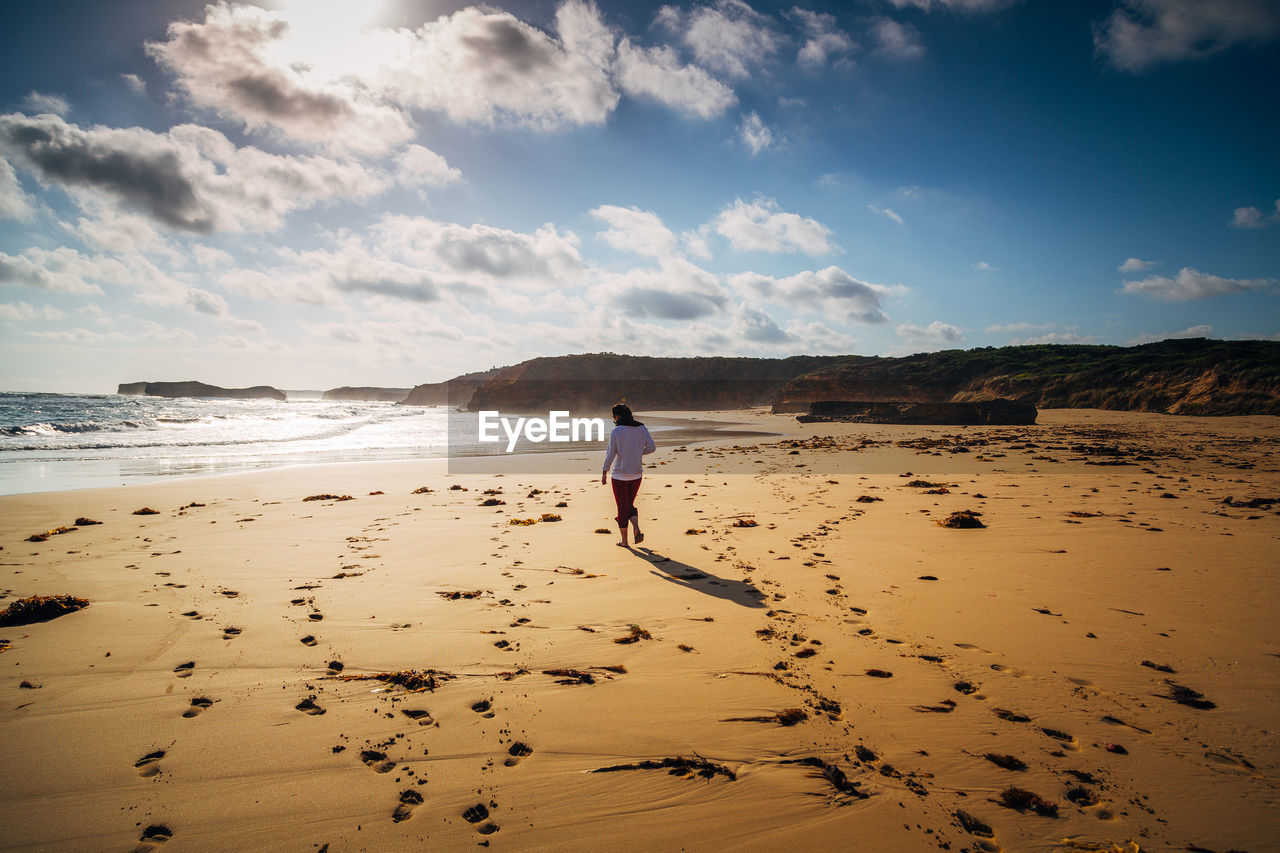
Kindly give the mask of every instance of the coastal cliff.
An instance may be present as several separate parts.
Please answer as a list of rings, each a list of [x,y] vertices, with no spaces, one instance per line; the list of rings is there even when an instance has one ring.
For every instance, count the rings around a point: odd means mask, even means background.
[[[801,376],[783,386],[773,401],[773,412],[805,412],[813,402],[832,401],[943,403],[977,401],[1004,398],[1028,403],[1038,408],[1092,408],[1190,415],[1280,414],[1280,341],[1222,341],[1202,339],[1169,340],[1132,347],[1089,345],[1036,345],[944,351],[897,358],[855,357]]]
[[[406,388],[359,387],[345,386],[323,391],[322,399],[328,401],[392,402],[397,403],[402,402],[411,390]]]
[[[470,411],[497,410],[508,412],[546,411],[553,408],[591,414],[606,412],[614,403],[624,400],[635,410],[687,410],[737,408],[768,404],[787,381],[804,373],[843,360],[839,357],[797,356],[785,359],[742,358],[655,358],[599,353],[534,359],[498,371],[476,388],[466,406]]]
[[[509,368],[493,368],[489,370],[465,374],[443,382],[422,384],[414,387],[400,402],[402,406],[447,406],[458,407],[465,406],[476,389],[488,379]]]
[[[193,397],[227,399],[270,399],[284,402],[287,396],[281,391],[269,386],[254,386],[249,388],[235,389],[224,388],[195,381],[182,382],[149,382],[121,383],[118,387],[117,393],[122,395],[141,396],[150,396],[170,398]]]

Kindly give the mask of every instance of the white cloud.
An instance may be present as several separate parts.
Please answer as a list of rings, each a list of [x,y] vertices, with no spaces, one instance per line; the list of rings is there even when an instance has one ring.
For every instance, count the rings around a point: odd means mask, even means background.
[[[23,100],[22,104],[25,109],[35,113],[49,114],[64,116],[70,111],[70,107],[65,97],[58,95],[31,91]]]
[[[234,263],[234,259],[231,254],[223,250],[199,244],[194,244],[190,248],[193,257],[199,266],[207,268],[222,266],[228,266]]]
[[[714,256],[707,241],[711,231],[710,226],[705,224],[697,229],[684,232],[680,235],[680,240],[686,254],[704,260],[709,260]]]
[[[62,247],[54,250],[30,248],[15,256],[0,252],[0,285],[20,285],[48,291],[79,294],[100,294],[103,290],[88,279],[96,276],[90,260],[73,249]],[[122,264],[117,271],[124,272]]]
[[[892,58],[907,60],[921,58],[926,51],[920,39],[919,32],[911,25],[902,23],[888,17],[880,17],[873,20],[868,30],[876,42],[875,53]]]
[[[366,89],[344,81],[323,79],[306,65],[322,57],[303,54],[291,62],[275,53],[290,33],[290,24],[281,14],[252,6],[222,3],[206,6],[203,22],[171,22],[165,40],[146,43],[147,53],[175,75],[178,84],[193,104],[241,122],[250,131],[273,128],[301,141],[361,151],[381,152],[408,141],[414,133],[406,115],[396,108],[374,101]],[[349,50],[360,52],[361,35],[352,34]]]
[[[797,56],[797,64],[811,70],[821,69],[831,62],[849,62],[846,56],[858,48],[849,35],[838,27],[834,16],[826,13],[818,13],[795,7],[786,15],[797,23],[805,35],[805,41]]]
[[[314,156],[296,157],[269,154],[253,147],[238,148],[218,131],[194,125],[179,125],[162,134],[139,128],[78,127],[52,115],[30,116],[19,113],[0,115],[0,149],[45,181],[59,184],[73,193],[83,191],[144,213],[170,227],[200,233],[216,231],[275,230],[289,213],[338,198],[360,199],[381,191],[387,187],[386,178],[355,163]]]
[[[1016,322],[1012,323],[991,325],[984,328],[984,333],[989,334],[1003,334],[1013,332],[1039,331],[1053,329],[1058,325],[1054,323],[1042,323],[1038,324],[1026,322]]]
[[[1097,54],[1115,68],[1127,71],[1140,72],[1160,63],[1203,58],[1243,43],[1268,41],[1280,32],[1280,6],[1272,0],[1123,0],[1108,18],[1094,25],[1094,43]]]
[[[1131,273],[1144,271],[1156,265],[1156,262],[1142,260],[1135,257],[1128,257],[1117,269],[1123,273]]]
[[[461,171],[448,165],[444,157],[420,145],[412,144],[396,157],[399,178],[404,183],[437,187],[446,185],[463,179]]]
[[[28,333],[30,337],[67,343],[91,345],[110,344],[135,345],[142,343],[181,344],[191,344],[198,340],[197,336],[182,327],[166,327],[152,321],[143,319],[138,321],[139,329],[123,331],[117,329],[105,332],[96,332],[82,328],[54,331],[32,331]]]
[[[524,284],[542,288],[556,288],[582,281],[583,267],[577,237],[571,231],[561,235],[553,225],[548,224],[530,234],[477,224],[470,226],[441,222],[419,217],[389,216],[382,219],[375,228],[380,250],[427,270],[436,270],[447,279],[486,283]]]
[[[1265,228],[1280,222],[1280,199],[1276,199],[1275,204],[1275,212],[1270,215],[1266,215],[1259,208],[1251,206],[1234,209],[1233,218],[1229,224],[1233,227],[1255,229]]]
[[[470,7],[427,23],[415,31],[382,31],[370,36],[382,61],[371,82],[375,90],[404,106],[442,112],[455,121],[491,124],[500,119],[543,129],[603,123],[619,100],[603,64],[613,49],[596,6],[574,2],[556,21],[561,30],[561,41],[507,13],[483,7]]]
[[[729,303],[729,294],[714,275],[680,258],[663,258],[656,269],[633,269],[624,274],[607,277],[592,290],[593,298],[620,308],[627,317],[677,321],[693,320],[721,313]]]
[[[1091,335],[1084,335],[1073,332],[1053,332],[1045,334],[1022,339],[1014,339],[1009,341],[1009,345],[1013,346],[1026,345],[1060,344],[1093,344],[1101,342],[1098,337]]]
[[[905,226],[905,222],[903,218],[891,208],[881,208],[869,203],[867,206],[870,211],[876,214],[896,223],[901,226]]]
[[[832,266],[818,271],[804,271],[785,278],[776,278],[750,272],[729,276],[729,283],[739,291],[769,301],[824,314],[847,321],[872,324],[887,322],[889,318],[880,303],[892,292],[888,287],[859,280],[838,267]]]
[[[720,116],[738,101],[732,89],[718,81],[698,66],[682,64],[674,50],[664,46],[647,48],[634,46],[625,36],[619,43],[614,71],[617,82],[622,91],[631,96],[655,101],[688,116],[705,119]]]
[[[136,94],[145,94],[146,90],[146,84],[138,75],[130,73],[125,73],[120,75],[121,78],[129,89]]]
[[[13,321],[24,322],[37,319],[46,320],[58,320],[66,317],[65,312],[51,306],[44,306],[36,308],[23,301],[15,303],[0,303],[0,321]]]
[[[900,324],[895,329],[895,333],[909,344],[913,346],[938,346],[961,342],[965,339],[960,329],[953,325],[934,320],[926,326],[921,326],[914,324]]]
[[[1162,301],[1178,302],[1203,299],[1217,296],[1270,289],[1276,284],[1276,280],[1271,278],[1241,279],[1226,278],[1204,273],[1189,267],[1183,267],[1175,277],[1152,276],[1139,280],[1125,282],[1120,292],[1144,296]]]
[[[997,270],[998,269],[986,261],[977,261],[971,265],[973,269],[980,271],[988,272]]]
[[[1128,345],[1132,346],[1157,342],[1168,339],[1179,339],[1209,337],[1213,331],[1213,326],[1209,324],[1192,326],[1176,332],[1154,334],[1145,332],[1128,341]]]
[[[716,4],[684,12],[672,6],[661,7],[656,23],[682,38],[701,65],[732,78],[751,77],[752,69],[769,60],[781,47],[784,39],[772,29],[770,20],[740,0],[717,0]]]
[[[779,143],[773,132],[762,120],[756,111],[752,111],[744,116],[738,130],[739,137],[744,146],[748,148],[753,156],[776,147]]]
[[[607,223],[610,228],[596,235],[615,248],[653,257],[664,257],[672,254],[676,244],[676,238],[655,213],[634,207],[624,208],[611,205],[603,205],[592,210],[591,215]]]
[[[816,220],[779,210],[776,200],[760,197],[750,202],[739,199],[719,214],[712,224],[716,232],[728,239],[735,249],[746,251],[758,251],[778,253],[801,252],[812,255],[828,254],[838,250],[831,241],[832,231]]]
[[[32,197],[23,191],[13,167],[7,160],[0,158],[0,219],[9,219],[24,222],[31,221],[34,217],[34,203]]]

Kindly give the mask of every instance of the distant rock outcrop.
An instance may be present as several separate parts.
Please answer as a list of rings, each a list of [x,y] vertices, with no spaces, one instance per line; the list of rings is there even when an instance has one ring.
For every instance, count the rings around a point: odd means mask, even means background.
[[[323,391],[322,400],[330,401],[392,402],[397,403],[402,402],[411,390],[406,388],[355,387],[345,386],[338,388]]]
[[[287,396],[281,391],[269,386],[257,386],[239,389],[229,389],[194,381],[183,382],[159,382],[123,383],[119,385],[117,393],[124,395],[143,395],[170,398],[195,397],[225,399],[270,399],[284,402]]]
[[[838,401],[819,401],[811,403],[809,413],[797,416],[797,422],[849,422],[883,424],[934,425],[1031,425],[1036,422],[1037,412],[1035,407],[1029,403],[1004,399],[994,399],[974,402]]]
[[[943,351],[897,358],[851,357],[786,382],[773,401],[774,412],[805,412],[811,403],[831,400],[898,401],[929,403],[981,401],[1002,398],[1026,402],[1038,408],[1092,408],[1200,415],[1280,414],[1280,341],[1222,341],[1199,338],[1171,340],[1131,347],[1091,345],[1035,345]]]

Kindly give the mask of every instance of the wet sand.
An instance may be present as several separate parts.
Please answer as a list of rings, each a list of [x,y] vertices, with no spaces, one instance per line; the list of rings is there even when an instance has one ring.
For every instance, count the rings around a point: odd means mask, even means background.
[[[440,461],[332,465],[0,499],[0,608],[29,595],[74,594],[90,606],[47,622],[0,628],[1,847],[7,850],[297,849],[318,851],[501,848],[514,850],[841,849],[1276,850],[1279,667],[1280,421],[1274,418],[1195,419],[1094,411],[1045,411],[1036,427],[951,428],[806,424],[760,413],[706,413],[790,434],[660,449],[638,497],[646,539],[638,549],[617,548],[610,490],[599,483],[597,454],[566,455],[567,476],[525,471],[516,458],[505,475],[448,472]],[[943,526],[962,511],[983,527]]]

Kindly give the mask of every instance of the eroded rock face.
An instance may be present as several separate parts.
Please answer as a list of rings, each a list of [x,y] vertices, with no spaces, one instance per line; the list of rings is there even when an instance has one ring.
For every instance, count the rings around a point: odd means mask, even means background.
[[[142,395],[168,398],[195,397],[225,399],[270,399],[283,402],[287,399],[284,392],[269,386],[254,386],[249,388],[233,389],[224,388],[196,381],[156,382],[124,383],[119,385],[117,393],[125,395]]]
[[[1036,423],[1037,409],[1029,403],[1004,399],[971,402],[851,401],[819,401],[810,403],[810,413],[797,416],[799,422],[830,422],[835,421],[886,424],[935,425],[1030,425]]]

